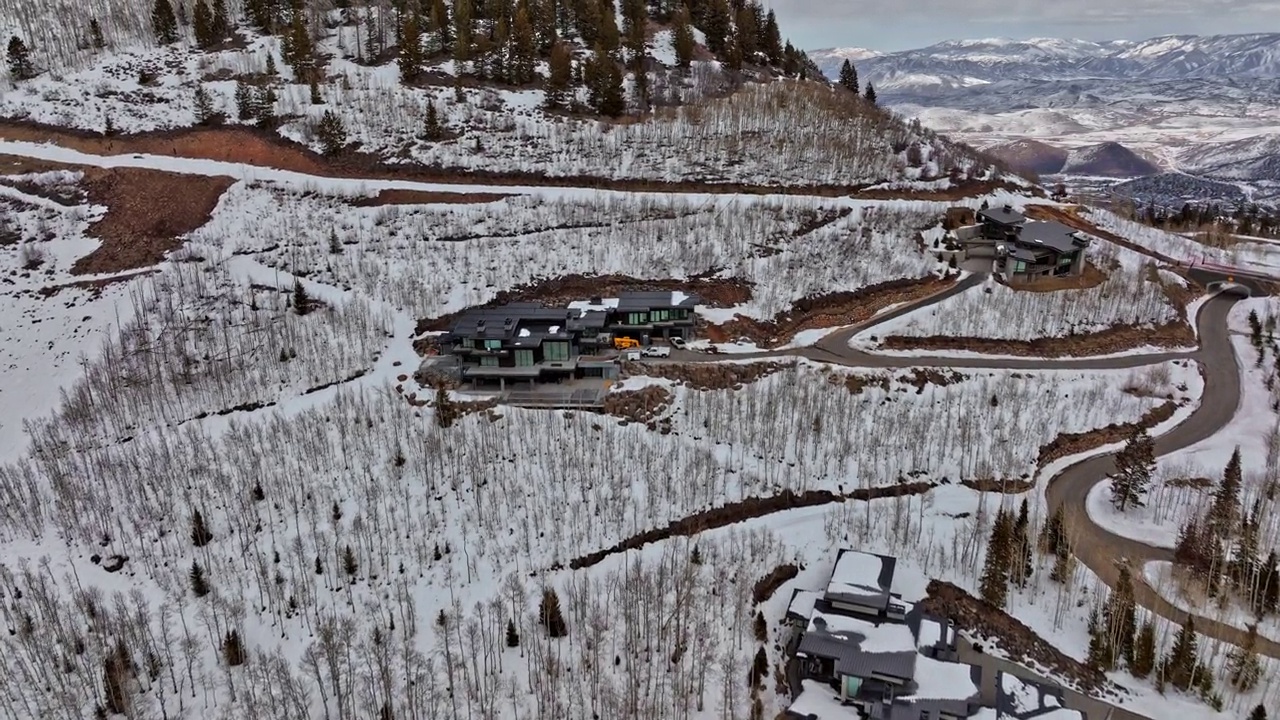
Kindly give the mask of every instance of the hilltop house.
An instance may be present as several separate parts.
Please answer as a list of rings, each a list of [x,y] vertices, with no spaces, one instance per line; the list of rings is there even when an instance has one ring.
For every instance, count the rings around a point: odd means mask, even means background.
[[[540,382],[557,381],[577,377],[615,377],[618,369],[614,338],[629,337],[646,346],[656,338],[691,338],[697,298],[678,291],[625,292],[614,298],[594,298],[557,307],[525,302],[469,310],[458,317],[446,333],[436,340],[439,350],[456,358],[462,381],[496,383],[504,390],[508,381]]]
[[[993,257],[995,270],[1011,285],[1029,284],[1045,279],[1078,276],[1083,272],[1086,252],[1092,240],[1083,233],[1059,222],[1030,220],[1009,205],[996,208],[987,208],[976,212],[976,223],[953,230],[949,241],[966,248],[966,257]]]
[[[984,697],[982,668],[960,662],[956,628],[948,620],[930,617],[891,592],[897,559],[849,549],[840,550],[825,591],[794,590],[785,618],[796,629],[789,646],[788,678],[794,699],[784,715],[795,720],[1082,720],[1084,716],[1061,708],[1061,697],[1049,689],[1000,676]],[[1060,710],[1071,714],[1051,715],[1049,710]]]

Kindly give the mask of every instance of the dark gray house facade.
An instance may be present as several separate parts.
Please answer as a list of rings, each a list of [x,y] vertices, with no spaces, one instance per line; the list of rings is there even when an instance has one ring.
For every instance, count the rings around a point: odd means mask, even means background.
[[[495,384],[504,389],[511,382],[556,382],[572,378],[616,376],[619,353],[614,339],[627,337],[640,346],[672,338],[691,339],[697,298],[681,292],[625,292],[614,298],[594,298],[557,307],[525,302],[487,308],[476,308],[463,313],[436,342],[441,353],[456,357],[460,378],[473,384]]]
[[[1009,206],[977,211],[981,238],[994,243],[997,266],[1009,284],[1027,284],[1048,278],[1077,276],[1083,272],[1086,251],[1090,244],[1090,239],[1075,229],[1055,221],[1030,221]]]

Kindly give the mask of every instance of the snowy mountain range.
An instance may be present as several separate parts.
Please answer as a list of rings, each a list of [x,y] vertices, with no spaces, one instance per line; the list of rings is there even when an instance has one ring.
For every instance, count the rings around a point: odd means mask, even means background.
[[[1193,172],[1235,181],[1280,181],[1280,33],[1245,35],[1169,36],[1140,41],[1093,41],[1057,38],[956,40],[912,50],[889,53],[853,48],[810,51],[811,58],[833,78],[846,58],[853,62],[863,82],[873,82],[881,102],[901,113],[920,118],[924,124],[978,146],[999,150],[1010,143],[1033,138],[1056,152],[1116,143],[1154,161],[1163,169]]]

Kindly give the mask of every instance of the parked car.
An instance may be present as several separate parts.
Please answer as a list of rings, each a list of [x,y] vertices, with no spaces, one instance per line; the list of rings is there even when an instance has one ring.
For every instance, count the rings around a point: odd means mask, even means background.
[[[655,345],[644,348],[642,351],[642,355],[646,357],[661,358],[669,357],[671,353],[671,348],[667,346],[658,346]]]
[[[670,341],[671,346],[678,349],[683,349],[686,347],[686,343],[684,339],[679,337],[672,337]]]

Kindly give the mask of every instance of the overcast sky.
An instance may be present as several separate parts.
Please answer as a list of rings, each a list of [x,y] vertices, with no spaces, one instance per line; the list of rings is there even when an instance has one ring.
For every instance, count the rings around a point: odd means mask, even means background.
[[[891,51],[925,46],[947,39],[1001,37],[1077,37],[1091,40],[1114,39],[1138,39],[1167,34],[1208,34],[1280,31],[1280,0],[824,0],[764,0],[777,13],[782,32],[801,48],[860,47]]]

